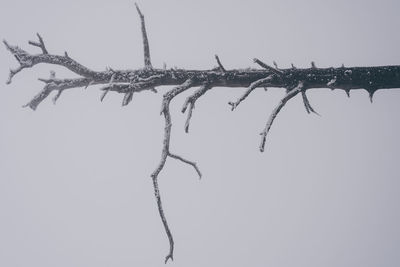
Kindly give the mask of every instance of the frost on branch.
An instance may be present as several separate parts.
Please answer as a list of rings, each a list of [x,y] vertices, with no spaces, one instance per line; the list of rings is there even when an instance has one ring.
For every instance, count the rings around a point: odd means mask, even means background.
[[[157,93],[156,86],[175,86],[163,95],[161,107],[161,114],[165,118],[164,135],[160,161],[151,175],[158,209],[169,243],[169,252],[164,261],[173,260],[174,242],[163,208],[158,183],[158,177],[169,158],[177,160],[191,167],[200,178],[201,173],[196,163],[170,151],[170,144],[172,121],[170,110],[171,101],[178,95],[195,87],[199,87],[184,101],[182,113],[188,112],[184,129],[187,133],[196,101],[210,90],[216,90],[221,87],[227,87],[239,90],[246,88],[236,101],[229,102],[233,111],[256,89],[266,87],[284,88],[286,93],[272,112],[267,121],[261,135],[260,151],[264,152],[267,136],[275,119],[282,109],[289,101],[300,93],[307,113],[317,113],[311,105],[305,91],[311,89],[343,89],[349,97],[351,90],[364,89],[368,92],[371,102],[376,91],[380,89],[387,89],[400,88],[400,66],[357,67],[319,68],[312,62],[310,68],[297,68],[293,66],[287,69],[279,68],[277,64],[273,62],[274,67],[270,66],[258,59],[252,60],[262,68],[233,69],[229,70],[223,66],[219,57],[215,55],[218,67],[207,70],[167,69],[166,65],[162,68],[154,68],[151,63],[150,50],[143,13],[136,4],[136,9],[140,19],[143,43],[144,61],[144,68],[133,70],[116,70],[108,68],[104,71],[94,71],[84,66],[69,56],[66,52],[62,55],[50,54],[41,35],[37,34],[38,41],[29,41],[30,45],[40,49],[40,53],[33,54],[4,40],[5,47],[16,59],[19,65],[14,69],[10,69],[9,77],[6,83],[10,84],[14,76],[25,69],[31,68],[42,63],[63,66],[79,76],[78,78],[59,78],[51,71],[49,78],[38,78],[45,86],[23,107],[29,107],[34,111],[50,94],[54,93],[53,101],[55,104],[66,90],[83,87],[92,88],[96,85],[101,85],[101,101],[110,93],[118,93],[122,95],[122,107],[131,104],[134,94],[145,91]]]

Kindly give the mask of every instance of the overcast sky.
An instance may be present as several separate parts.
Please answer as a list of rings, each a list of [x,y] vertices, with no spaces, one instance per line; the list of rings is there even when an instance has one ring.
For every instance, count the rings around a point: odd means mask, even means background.
[[[259,153],[260,134],[270,113],[284,93],[283,89],[257,90],[232,113],[227,103],[241,95],[245,89],[215,88],[197,102],[188,135],[183,130],[185,117],[179,111],[189,92],[177,97],[172,104],[173,127],[171,150],[197,162],[203,173],[201,182],[190,167],[169,159],[159,178],[165,212],[175,239],[175,260],[170,266],[251,266],[299,267],[328,266],[379,266],[394,267],[400,265],[400,89],[377,91],[372,105],[365,90],[352,91],[349,99],[343,91],[309,90],[308,95],[312,105],[322,116],[308,115],[299,96],[288,103],[275,122],[267,139],[266,152]],[[129,106],[121,108],[122,96],[110,93],[102,104],[98,87],[72,89],[62,95],[55,107],[49,98],[41,104],[36,112],[22,107],[44,86],[37,77],[47,78],[51,69],[61,78],[76,77],[61,67],[41,65],[18,74],[11,85],[5,85],[9,68],[19,65],[3,46],[0,54],[0,131],[0,267],[56,267],[161,266],[168,251],[168,242],[156,207],[150,175],[159,162],[164,123],[159,114],[161,94],[170,88],[160,88],[158,95],[146,92],[136,95]],[[400,65],[399,0],[357,0],[301,1],[297,0],[201,1],[142,1],[138,3],[145,15],[153,65],[195,69],[208,69],[217,66],[213,56],[218,53],[226,69],[253,67],[252,58],[257,57],[270,64],[275,60],[280,67],[309,67],[312,60],[318,67]],[[0,37],[33,53],[39,53],[38,49],[27,44],[40,32],[50,53],[60,54],[66,51],[73,58],[94,70],[138,68],[143,66],[142,44],[139,19],[132,1],[80,0],[61,1],[49,0],[1,0],[0,17]]]

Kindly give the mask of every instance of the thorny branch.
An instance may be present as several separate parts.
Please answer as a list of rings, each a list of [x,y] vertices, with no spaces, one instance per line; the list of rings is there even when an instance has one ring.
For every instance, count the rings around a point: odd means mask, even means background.
[[[161,113],[165,118],[164,137],[160,162],[151,175],[159,213],[169,241],[170,248],[165,260],[173,259],[174,241],[163,210],[158,183],[158,176],[164,167],[168,157],[178,160],[194,168],[197,174],[201,177],[201,173],[195,162],[190,161],[170,151],[170,143],[172,122],[169,107],[174,97],[193,87],[201,87],[187,98],[182,109],[183,114],[188,109],[185,131],[188,132],[190,120],[196,101],[208,91],[217,87],[247,88],[242,96],[234,102],[229,102],[233,110],[251,94],[258,87],[277,87],[286,89],[286,94],[272,112],[261,134],[260,152],[264,151],[267,135],[276,117],[289,100],[301,93],[306,111],[318,114],[311,106],[306,94],[307,89],[318,89],[322,88],[343,89],[349,97],[350,90],[365,89],[368,93],[372,103],[374,93],[379,89],[389,89],[400,88],[400,66],[359,67],[317,68],[313,61],[310,68],[295,68],[279,69],[274,61],[274,68],[257,59],[253,61],[263,69],[237,69],[227,70],[222,64],[218,56],[214,56],[218,64],[218,68],[206,70],[166,69],[166,67],[159,69],[152,67],[144,16],[136,3],[135,5],[140,18],[144,52],[144,68],[133,70],[115,70],[108,68],[104,71],[94,71],[73,60],[65,51],[64,55],[56,55],[49,53],[41,36],[37,34],[38,41],[29,41],[30,45],[40,48],[41,54],[32,54],[17,46],[10,45],[6,40],[3,41],[6,47],[19,63],[18,67],[10,70],[9,77],[6,83],[10,84],[14,76],[24,69],[33,67],[41,63],[52,64],[62,66],[77,74],[79,78],[58,79],[53,71],[48,79],[38,79],[45,83],[44,88],[23,107],[29,107],[34,111],[54,90],[56,94],[53,100],[55,104],[65,90],[82,87],[87,88],[93,85],[103,85],[101,100],[110,92],[115,92],[123,94],[122,106],[126,106],[131,102],[134,93],[145,91],[157,92],[155,88],[159,86],[176,86],[163,95]]]

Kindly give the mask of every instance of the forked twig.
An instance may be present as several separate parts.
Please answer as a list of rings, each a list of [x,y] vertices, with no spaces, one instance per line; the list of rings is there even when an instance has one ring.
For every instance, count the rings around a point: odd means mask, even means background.
[[[209,90],[213,87],[208,83],[204,83],[194,94],[188,97],[187,98],[182,108],[181,112],[184,114],[188,107],[189,107],[188,113],[184,128],[185,128],[185,132],[188,133],[189,129],[190,122],[192,115],[193,109],[195,108],[195,104],[197,100]]]

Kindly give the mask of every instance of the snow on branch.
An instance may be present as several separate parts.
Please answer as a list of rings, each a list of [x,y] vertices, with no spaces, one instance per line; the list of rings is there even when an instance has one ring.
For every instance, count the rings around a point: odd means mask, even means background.
[[[101,100],[109,93],[118,93],[123,95],[122,106],[129,105],[135,93],[146,91],[157,93],[156,86],[176,86],[164,94],[162,99],[161,112],[165,119],[164,136],[160,161],[151,176],[160,217],[169,241],[169,252],[164,261],[173,260],[174,241],[164,213],[158,183],[158,176],[163,169],[169,157],[182,162],[193,168],[197,175],[201,178],[201,173],[196,163],[186,159],[170,151],[170,143],[172,123],[170,111],[170,103],[178,95],[193,87],[200,87],[191,96],[187,97],[181,112],[188,111],[184,130],[188,132],[190,120],[197,100],[209,90],[216,90],[221,87],[238,88],[246,88],[243,94],[234,102],[229,103],[233,110],[249,96],[256,88],[263,87],[286,88],[286,94],[272,112],[261,134],[260,152],[264,152],[267,135],[276,117],[289,100],[301,93],[302,98],[306,111],[318,114],[311,106],[306,93],[310,89],[343,89],[349,97],[349,90],[364,89],[368,92],[371,102],[375,92],[380,89],[389,89],[400,88],[400,66],[355,67],[323,68],[317,68],[313,61],[310,68],[297,68],[293,66],[286,69],[278,68],[277,64],[273,62],[274,68],[256,58],[252,61],[262,68],[251,68],[226,70],[217,55],[214,56],[219,67],[205,70],[153,68],[150,57],[150,51],[144,16],[136,3],[137,12],[140,18],[144,56],[144,68],[133,70],[116,70],[108,68],[104,71],[95,71],[88,68],[73,59],[66,53],[62,55],[56,55],[49,53],[42,36],[37,34],[38,41],[29,41],[29,44],[40,49],[41,53],[33,54],[4,40],[5,47],[16,59],[19,64],[15,69],[11,69],[6,83],[10,84],[15,75],[25,69],[31,68],[39,64],[50,64],[65,67],[80,77],[76,78],[57,78],[53,71],[47,79],[39,78],[46,85],[23,107],[29,107],[34,110],[54,91],[53,103],[57,102],[63,92],[68,89],[101,85],[100,91],[102,91]]]

